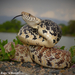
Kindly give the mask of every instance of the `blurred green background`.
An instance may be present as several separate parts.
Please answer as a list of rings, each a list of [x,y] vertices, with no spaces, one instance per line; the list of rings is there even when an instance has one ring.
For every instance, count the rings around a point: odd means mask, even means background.
[[[0,32],[5,32],[18,33],[20,29],[23,25],[21,22],[21,21],[14,19],[16,20],[11,21],[7,21],[2,24],[0,24]],[[68,25],[62,24],[58,24],[62,30],[62,35],[67,36],[75,36],[75,20],[70,20],[68,23]],[[24,23],[24,25],[25,25],[25,24]]]

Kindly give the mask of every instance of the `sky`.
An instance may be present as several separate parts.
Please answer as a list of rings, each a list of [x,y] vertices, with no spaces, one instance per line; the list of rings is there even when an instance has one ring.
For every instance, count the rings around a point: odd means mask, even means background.
[[[75,0],[0,0],[0,19],[4,16],[10,17],[14,16],[13,17],[17,15],[21,14],[22,11],[28,12],[37,17],[50,18],[60,20],[68,21],[72,19],[73,20],[75,20]]]

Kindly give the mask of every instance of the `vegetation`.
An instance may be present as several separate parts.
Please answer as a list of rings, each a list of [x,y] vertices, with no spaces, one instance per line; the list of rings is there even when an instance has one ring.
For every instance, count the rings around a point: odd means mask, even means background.
[[[71,54],[72,60],[72,64],[75,64],[75,45],[73,46],[71,46],[69,50]],[[60,49],[64,50],[65,48],[65,46],[62,46]],[[75,39],[74,38],[74,40],[75,40]]]
[[[69,21],[67,26],[63,24],[59,24],[60,28],[61,26],[62,31],[62,35],[66,35],[75,36],[75,20],[71,20]]]
[[[20,21],[16,20],[12,20],[14,21],[6,21],[5,23],[1,24],[0,25],[0,32],[18,32],[21,27],[23,26]],[[7,53],[6,54],[5,50],[3,46],[8,43],[8,40],[3,41],[5,40],[2,41],[2,43],[0,39],[0,61],[10,60],[14,57],[15,53],[15,49],[13,45],[14,44],[11,44],[12,50],[13,51],[11,51]],[[63,36],[64,35],[70,35],[75,36],[75,20],[71,20],[69,21],[67,26],[63,24],[59,24],[59,26],[61,26]],[[70,47],[69,51],[71,52],[72,62],[72,64],[75,64],[75,46],[71,46],[73,47]],[[13,43],[14,41],[16,45],[19,44],[23,45],[17,37],[15,38],[18,40],[13,39]],[[59,49],[63,49],[64,51],[65,46],[63,46]]]
[[[16,32],[17,33],[22,26],[23,26],[20,21],[19,21],[15,19],[16,20],[8,21],[4,22],[6,23],[0,24],[0,32],[10,32],[15,33]],[[61,26],[62,31],[62,35],[66,36],[65,35],[75,36],[75,20],[70,20],[68,23],[68,25],[63,24],[59,24],[60,28]]]
[[[14,58],[15,55],[15,49],[13,44],[11,44],[11,47],[12,47],[12,51],[9,52],[7,53],[5,51],[4,47],[3,46],[8,43],[8,40],[6,40],[4,41],[4,40],[1,42],[1,39],[0,39],[0,49],[2,50],[0,51],[0,61],[5,61],[5,60],[8,60],[8,61],[11,60],[12,58]],[[15,42],[15,45],[19,44],[23,45],[20,40],[16,37],[16,39],[13,39],[13,42]],[[16,40],[17,39],[17,40]]]
[[[0,49],[1,47],[0,56],[0,61],[3,61],[8,60],[8,61],[12,59],[14,57],[15,53],[15,49],[13,45],[12,43],[11,45],[12,49],[13,50],[7,53],[6,54],[5,50],[3,46],[9,42],[6,40],[1,42],[1,39],[0,41]],[[73,47],[70,47],[69,51],[71,52],[72,61],[72,65],[75,64],[75,46],[71,46]],[[23,45],[20,40],[16,37],[17,40],[13,39],[13,43],[14,41],[16,45],[19,44]],[[62,46],[60,49],[64,50],[65,46]]]
[[[22,26],[21,22],[17,20],[13,20],[11,21],[6,21],[5,23],[1,24],[0,25],[0,32],[13,32],[14,33],[19,31],[19,30]]]
[[[6,54],[5,50],[3,46],[8,43],[6,39],[5,41],[1,42],[0,40],[0,50],[1,48],[0,53],[0,61],[7,61],[8,59],[8,61],[12,59],[15,55],[15,49],[12,43],[11,45],[12,49],[13,50],[7,53]]]
[[[23,45],[23,43],[18,39],[18,37],[16,36],[16,39],[13,39],[13,42],[15,42],[15,45],[20,44],[20,45]],[[17,40],[16,40],[17,39]]]
[[[71,52],[72,62],[74,65],[75,63],[75,46],[71,46],[73,47],[70,47],[69,51]]]

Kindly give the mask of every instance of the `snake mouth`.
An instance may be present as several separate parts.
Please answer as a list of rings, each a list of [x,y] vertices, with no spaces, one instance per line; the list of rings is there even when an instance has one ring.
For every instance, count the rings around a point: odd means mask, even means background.
[[[12,20],[14,20],[16,17],[23,16],[22,14],[20,15],[15,16]]]

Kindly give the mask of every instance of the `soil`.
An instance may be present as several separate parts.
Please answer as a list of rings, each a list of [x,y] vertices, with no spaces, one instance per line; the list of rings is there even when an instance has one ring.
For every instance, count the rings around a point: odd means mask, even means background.
[[[68,68],[60,69],[52,69],[44,67],[43,67],[39,65],[34,62],[32,63],[28,62],[26,63],[20,62],[6,61],[0,61],[0,75],[75,75],[75,67]]]

